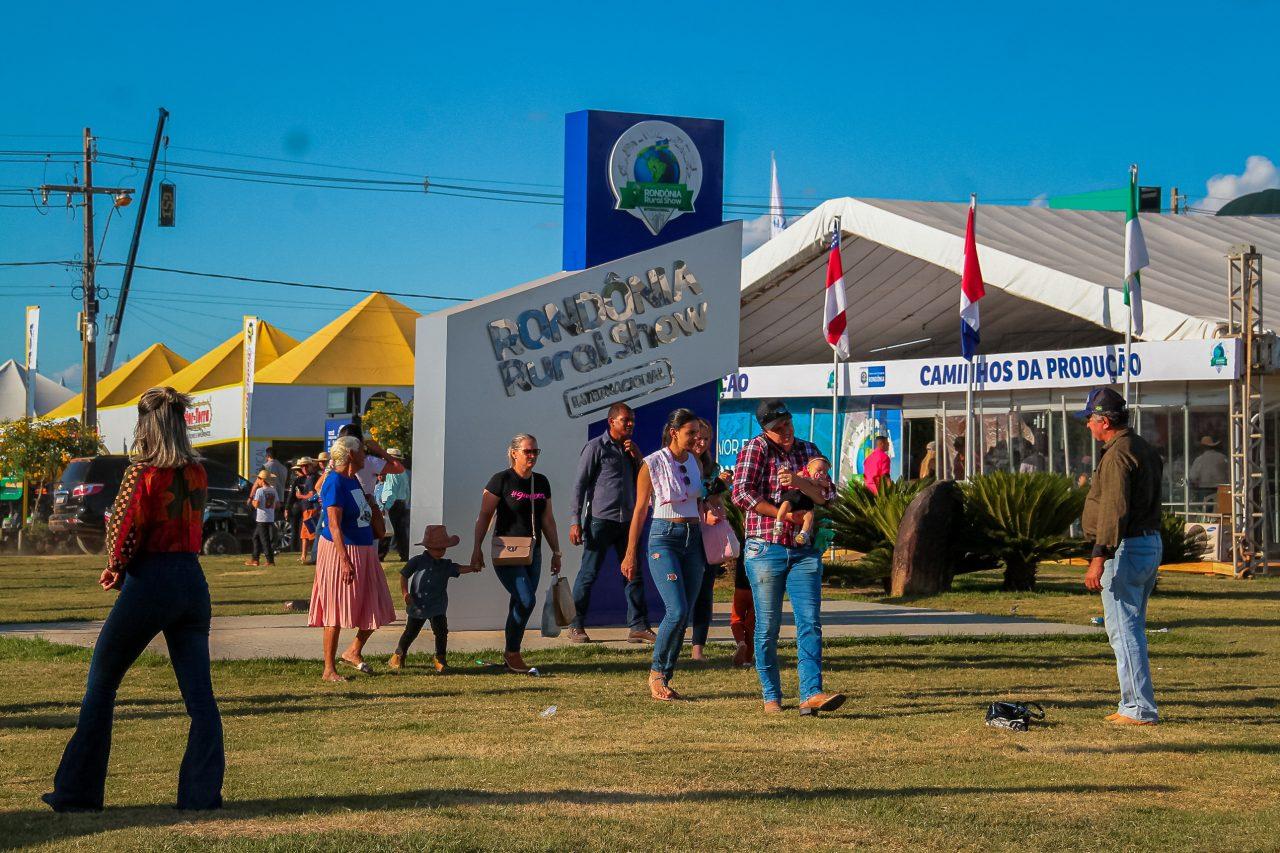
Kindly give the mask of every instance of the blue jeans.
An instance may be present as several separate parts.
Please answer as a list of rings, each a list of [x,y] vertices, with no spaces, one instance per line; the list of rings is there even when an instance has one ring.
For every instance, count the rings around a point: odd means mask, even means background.
[[[536,592],[540,578],[541,564],[541,543],[537,542],[533,549],[533,561],[529,566],[509,567],[496,567],[495,572],[499,580],[510,595],[509,610],[505,625],[505,651],[511,653],[520,653],[523,638],[527,625],[534,611],[536,603]]]
[[[1105,563],[1102,581],[1102,598],[1106,631],[1115,655],[1121,696],[1118,712],[1134,719],[1148,721],[1159,720],[1151,678],[1145,630],[1147,603],[1156,582],[1158,568],[1162,555],[1162,540],[1158,534],[1123,539],[1113,558]]]
[[[140,555],[128,569],[121,592],[103,626],[94,649],[76,729],[67,746],[55,776],[53,798],[62,806],[102,809],[111,740],[114,705],[118,687],[130,667],[156,635],[163,632],[190,722],[186,751],[179,771],[177,807],[181,809],[211,809],[222,807],[222,786],[225,766],[222,723],[212,689],[208,645],[211,611],[209,590],[195,553],[158,553]]]
[[[700,589],[705,569],[705,556],[699,525],[695,523],[676,524],[664,519],[654,519],[650,526],[647,561],[648,568],[664,604],[666,614],[658,627],[651,668],[669,679],[674,671],[690,616],[692,604]]]
[[[792,548],[752,538],[747,540],[743,552],[745,565],[754,600],[756,621],[754,638],[756,666],[764,701],[782,701],[777,655],[777,646],[782,615],[782,597],[785,590],[791,601],[796,625],[799,685],[801,702],[822,691],[822,636],[820,615],[822,568],[820,553],[812,548]]]
[[[582,563],[574,582],[573,594],[575,600],[576,616],[572,624],[579,629],[583,628],[585,618],[589,608],[592,588],[597,579],[600,567],[608,551],[612,549],[620,561],[625,555],[630,524],[611,520],[591,518],[584,531]],[[627,602],[627,622],[632,631],[649,630],[649,620],[644,588],[643,577],[638,573],[631,582],[624,579]]]
[[[701,585],[693,603],[691,621],[693,645],[706,645],[713,616],[714,588],[718,567],[707,565],[705,571]]]

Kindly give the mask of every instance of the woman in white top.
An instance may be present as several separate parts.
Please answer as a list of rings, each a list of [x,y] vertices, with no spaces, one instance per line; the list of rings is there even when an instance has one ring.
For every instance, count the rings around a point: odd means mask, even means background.
[[[622,573],[630,581],[638,571],[637,552],[640,534],[652,502],[653,516],[647,547],[647,562],[651,576],[663,600],[666,614],[658,628],[649,680],[651,695],[656,700],[671,701],[683,698],[669,684],[680,652],[692,605],[701,586],[705,568],[705,555],[699,523],[702,477],[698,460],[691,451],[699,438],[701,429],[698,417],[689,409],[676,409],[669,417],[663,432],[665,447],[645,458],[638,477],[635,508],[629,534],[627,552],[621,564]]]

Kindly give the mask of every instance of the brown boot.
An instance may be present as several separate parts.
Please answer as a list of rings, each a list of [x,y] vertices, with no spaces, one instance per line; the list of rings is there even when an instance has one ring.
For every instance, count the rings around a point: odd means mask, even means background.
[[[764,714],[776,714],[781,713],[783,709],[781,704],[779,701],[772,700],[764,702],[763,708]]]
[[[751,649],[745,642],[739,642],[734,653],[732,660],[734,666],[739,667],[746,666],[751,656]]]
[[[508,652],[504,654],[504,660],[507,671],[516,674],[529,674],[530,668],[523,660],[520,652]]]
[[[628,635],[627,640],[628,643],[649,643],[651,644],[656,642],[656,634],[651,630],[647,628],[643,630],[631,630]]]
[[[404,656],[397,652],[392,655],[388,664],[389,668],[393,670],[400,670],[403,666],[404,660]]]
[[[1121,714],[1116,714],[1114,718],[1109,720],[1113,725],[1126,726],[1154,726],[1158,724],[1155,720],[1140,720]]]
[[[824,712],[837,710],[847,699],[843,694],[833,693],[820,693],[812,696],[799,705],[799,711],[802,716],[817,716],[820,711]]]
[[[578,644],[589,643],[590,639],[586,632],[582,628],[574,627],[570,627],[567,632],[566,637],[570,643]]]

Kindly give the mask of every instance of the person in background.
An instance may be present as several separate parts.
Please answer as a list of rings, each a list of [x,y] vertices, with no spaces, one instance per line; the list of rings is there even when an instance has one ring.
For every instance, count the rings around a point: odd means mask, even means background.
[[[371,673],[372,669],[362,656],[363,647],[375,629],[395,620],[396,616],[384,574],[373,543],[372,509],[357,475],[366,459],[362,442],[351,435],[337,438],[331,449],[331,464],[319,489],[324,519],[317,551],[317,560],[309,613],[309,627],[323,627],[323,681],[338,682],[346,680],[336,670],[337,649],[341,628],[354,628],[358,633],[340,659],[362,673]]]
[[[959,480],[964,480],[966,477],[965,436],[957,436],[953,439],[952,446],[953,453],[952,458],[952,479]]]
[[[598,578],[600,566],[611,549],[621,561],[625,553],[628,534],[635,506],[636,480],[641,462],[640,450],[632,438],[635,424],[634,411],[626,403],[615,403],[607,412],[607,430],[600,436],[587,442],[581,452],[576,473],[571,511],[570,543],[583,548],[581,565],[574,583],[575,617],[566,637],[572,643],[590,642],[584,626],[594,585]],[[624,581],[627,605],[628,643],[653,642],[657,637],[650,628],[643,579],[638,573],[634,579]],[[584,511],[587,515],[585,528],[583,522]]]
[[[299,507],[300,513],[297,528],[300,545],[300,562],[305,564],[311,562],[312,553],[316,536],[316,525],[319,513],[316,489],[319,461],[305,456],[301,461],[302,470],[300,476],[294,480],[295,505]]]
[[[533,469],[541,452],[535,437],[528,434],[518,434],[512,438],[507,450],[509,467],[493,474],[482,493],[480,509],[474,529],[474,543],[471,566],[484,567],[483,540],[492,522],[494,537],[533,537],[532,559],[528,565],[495,566],[495,574],[509,594],[509,605],[505,628],[504,664],[508,672],[523,674],[531,671],[520,653],[527,624],[534,611],[542,563],[542,543],[545,538],[552,550],[551,573],[559,576],[562,560],[557,530],[551,501],[551,488],[548,478]]]
[[[381,540],[389,533],[381,507],[374,498],[375,482],[379,474],[401,473],[404,469],[400,460],[389,457],[377,442],[372,439],[365,439],[358,423],[344,425],[339,431],[339,437],[353,437],[361,442],[364,450],[364,466],[358,470],[356,475],[364,491],[366,499],[373,514],[372,522],[375,539]]]
[[[700,591],[706,563],[700,527],[702,473],[693,449],[700,440],[701,428],[698,417],[690,410],[681,408],[671,412],[663,431],[664,447],[644,458],[637,482],[636,505],[629,530],[627,551],[620,567],[625,578],[632,581],[639,573],[638,559],[639,541],[651,503],[653,514],[646,550],[648,569],[665,605],[665,614],[657,632],[648,684],[652,698],[661,701],[675,701],[684,698],[670,686],[693,603]]]
[[[211,609],[209,590],[198,559],[203,539],[203,512],[207,497],[207,475],[189,441],[185,416],[191,400],[170,387],[155,387],[140,396],[130,465],[125,471],[108,526],[105,567],[98,582],[104,590],[121,590],[94,644],[85,692],[76,726],[55,775],[53,790],[40,798],[56,812],[102,811],[117,689],[133,663],[155,637],[163,632],[180,692],[191,720],[177,785],[177,809],[204,810],[221,808],[225,765],[222,724],[211,682],[209,644]]]
[[[791,414],[782,399],[762,400],[755,414],[763,432],[744,444],[735,469],[732,499],[746,514],[744,556],[755,607],[756,623],[754,636],[756,667],[761,685],[765,714],[782,712],[782,693],[777,653],[784,590],[790,598],[795,618],[801,715],[812,715],[837,709],[846,700],[843,694],[823,692],[822,664],[821,595],[822,568],[821,555],[810,546],[798,547],[793,538],[803,519],[795,512],[779,532],[773,526],[781,493],[790,488],[805,490],[817,505],[824,505],[834,498],[834,488],[822,488],[795,473],[806,469],[811,459],[822,455],[814,444],[796,439]]]
[[[383,539],[380,545],[380,558],[384,560],[389,552],[393,539],[400,561],[406,563],[409,559],[409,536],[408,531],[410,491],[409,475],[403,455],[398,448],[389,448],[386,452],[387,457],[401,464],[401,470],[386,473],[379,498],[385,515],[390,523],[392,537]]]
[[[877,494],[881,481],[886,478],[891,478],[891,461],[888,453],[889,443],[887,437],[878,434],[874,440],[873,449],[866,457],[863,465],[864,479],[866,486],[873,494]]]
[[[273,484],[274,476],[264,468],[258,473],[258,485],[251,494],[250,502],[255,511],[255,528],[253,538],[253,550],[251,559],[245,562],[246,566],[259,566],[259,557],[264,554],[268,566],[274,566],[274,540],[276,511],[280,502],[279,493]]]
[[[290,485],[289,469],[276,458],[275,450],[271,445],[263,450],[264,460],[262,467],[268,471],[273,477],[272,484],[280,494]]]
[[[1162,555],[1161,520],[1161,489],[1162,461],[1154,449],[1129,426],[1129,413],[1125,399],[1109,387],[1099,387],[1091,391],[1081,414],[1092,436],[1101,446],[1101,454],[1081,517],[1085,540],[1092,543],[1091,557],[1084,584],[1089,591],[1101,593],[1106,631],[1116,659],[1120,696],[1118,711],[1105,718],[1114,725],[1155,725],[1159,718],[1150,671],[1146,634],[1147,603],[1154,588]]]
[[[732,481],[732,471],[726,470],[722,471],[711,449],[714,445],[713,431],[710,423],[699,417],[700,435],[693,449],[702,472],[702,495],[703,501],[701,521],[705,525],[728,524],[723,501],[730,489]],[[705,661],[705,648],[713,615],[714,603],[714,589],[716,578],[724,573],[723,565],[708,565],[704,572],[701,587],[693,603],[691,617],[692,640],[691,647],[691,660]]]
[[[1041,443],[1038,439],[1035,443],[1029,443],[1021,440],[1026,449],[1025,454],[1020,461],[1018,469],[1020,473],[1037,473],[1045,471],[1047,467],[1047,460],[1041,449]]]
[[[482,566],[461,566],[445,557],[447,549],[459,544],[459,537],[449,535],[444,525],[428,525],[421,544],[427,551],[410,559],[401,570],[400,589],[407,608],[406,626],[388,665],[392,669],[402,669],[410,646],[426,624],[430,624],[435,640],[434,669],[443,675],[447,670],[448,603],[447,582],[461,574],[482,571]]]
[[[937,442],[932,440],[926,443],[925,451],[926,451],[919,468],[919,479],[935,479],[937,475],[937,456],[936,452]]]
[[[1230,469],[1227,457],[1219,449],[1221,441],[1211,436],[1203,435],[1199,441],[1202,451],[1192,463],[1188,473],[1188,480],[1193,490],[1193,498],[1198,501],[1204,501],[1216,495],[1218,486],[1229,483],[1230,479]]]

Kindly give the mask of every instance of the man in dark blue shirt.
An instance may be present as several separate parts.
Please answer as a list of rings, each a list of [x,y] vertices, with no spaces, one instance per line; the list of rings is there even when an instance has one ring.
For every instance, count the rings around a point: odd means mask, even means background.
[[[642,457],[631,437],[635,426],[634,411],[624,403],[615,403],[608,411],[606,432],[586,444],[581,453],[574,485],[570,542],[584,547],[581,566],[574,583],[574,595],[577,614],[567,636],[571,642],[582,643],[590,641],[583,627],[590,602],[590,595],[606,552],[612,547],[620,562],[625,554],[630,524],[636,501],[636,480]],[[654,642],[656,636],[650,629],[642,575],[638,573],[635,579],[626,581],[628,642]],[[583,522],[584,508],[588,513],[585,526]]]

